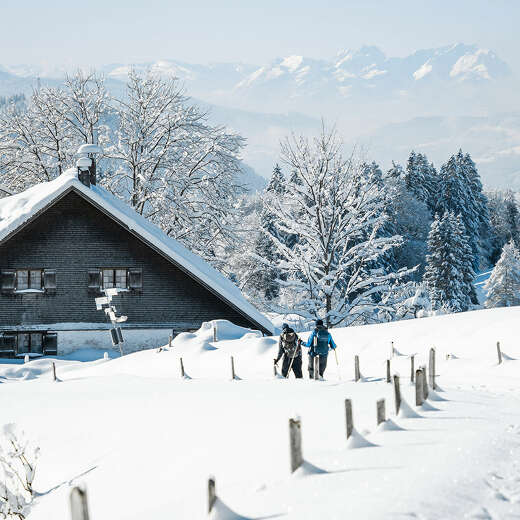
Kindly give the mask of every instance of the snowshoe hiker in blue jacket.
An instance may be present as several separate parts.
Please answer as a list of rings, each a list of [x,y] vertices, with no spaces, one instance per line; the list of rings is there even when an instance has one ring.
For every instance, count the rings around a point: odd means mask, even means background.
[[[314,377],[314,358],[319,355],[319,374],[322,378],[326,368],[329,349],[336,349],[336,345],[331,335],[328,330],[324,325],[322,320],[318,319],[316,322],[316,326],[305,345],[309,349],[309,364],[308,366],[309,376],[312,380]]]

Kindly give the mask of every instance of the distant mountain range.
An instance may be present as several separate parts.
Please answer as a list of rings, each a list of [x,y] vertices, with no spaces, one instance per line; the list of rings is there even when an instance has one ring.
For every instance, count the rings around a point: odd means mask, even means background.
[[[190,64],[179,60],[162,60],[138,64],[118,63],[104,66],[98,69],[106,75],[108,89],[120,95],[123,91],[125,78],[131,67],[140,70],[151,70],[166,77],[177,77],[182,81],[188,94],[200,104],[210,108],[212,120],[239,132],[249,140],[244,155],[245,161],[264,176],[268,176],[278,158],[279,140],[292,131],[309,133],[318,131],[321,117],[336,125],[348,143],[361,145],[370,157],[388,166],[392,159],[403,161],[411,148],[423,150],[438,164],[461,146],[476,158],[487,185],[499,187],[514,185],[520,190],[520,98],[517,94],[520,84],[513,70],[492,51],[461,43],[419,51],[405,57],[387,57],[378,47],[370,46],[340,52],[331,60],[320,60],[297,55],[279,58],[261,66],[241,63]],[[66,71],[62,68],[46,68],[24,65],[20,66],[0,66],[0,95],[28,92],[38,83],[58,84]]]

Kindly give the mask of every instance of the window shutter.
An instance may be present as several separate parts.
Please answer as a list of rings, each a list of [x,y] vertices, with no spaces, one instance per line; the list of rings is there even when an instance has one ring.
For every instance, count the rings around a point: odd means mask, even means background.
[[[57,288],[56,271],[51,269],[44,269],[43,276],[43,287],[46,293],[55,293]]]
[[[131,290],[138,291],[140,292],[142,289],[142,269],[128,269],[128,285]]]
[[[10,293],[14,292],[15,288],[16,272],[13,270],[4,270],[1,274],[1,293]]]
[[[43,345],[44,355],[57,355],[57,333],[45,333],[43,339]]]
[[[100,270],[89,270],[88,273],[88,288],[89,292],[100,292],[101,284],[101,274]]]

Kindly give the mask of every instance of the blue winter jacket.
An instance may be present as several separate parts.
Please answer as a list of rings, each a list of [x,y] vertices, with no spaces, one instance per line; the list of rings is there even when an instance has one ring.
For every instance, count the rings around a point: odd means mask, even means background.
[[[315,356],[316,354],[321,355],[328,355],[328,349],[327,352],[315,352],[313,347],[314,343],[314,338],[318,335],[318,330],[322,330],[327,332],[327,344],[329,348],[334,349],[337,347],[331,335],[324,326],[318,326],[312,332],[304,346],[311,349],[309,353],[311,356]]]

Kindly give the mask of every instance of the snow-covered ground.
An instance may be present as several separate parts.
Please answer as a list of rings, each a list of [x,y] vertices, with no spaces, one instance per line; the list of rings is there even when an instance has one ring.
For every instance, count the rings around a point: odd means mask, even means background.
[[[82,360],[56,359],[59,382],[51,382],[50,359],[34,360],[26,364],[0,364],[2,421],[16,423],[40,443],[41,455],[34,487],[41,493],[28,518],[36,520],[69,520],[69,486],[84,483],[88,490],[91,519],[153,520],[206,518],[207,477],[216,476],[217,493],[224,504],[246,518],[336,519],[395,518],[519,518],[520,514],[520,363],[518,336],[520,307],[480,311],[333,331],[341,367],[339,371],[331,354],[325,382],[274,378],[272,361],[277,351],[276,338],[266,338],[219,323],[219,341],[213,344],[211,327],[177,337],[171,350],[143,351],[120,358],[92,360],[92,353],[81,353]],[[429,347],[436,347],[439,394],[428,409],[418,409],[419,418],[411,418],[411,411],[395,418],[392,386],[385,382],[385,361],[391,353],[391,340],[398,351],[391,361],[393,371],[401,375],[403,397],[411,407],[414,403],[409,354],[416,354],[416,366],[426,362]],[[301,415],[304,458],[326,473],[289,475],[288,418]],[[356,430],[374,446],[356,448],[345,439],[344,398],[352,398]],[[376,399],[386,398],[387,413],[401,430],[376,429]],[[363,381],[354,383],[353,355],[359,354]],[[239,380],[231,381],[229,356],[233,355]],[[503,365],[497,365],[496,341],[505,353]],[[189,379],[180,377],[178,357],[182,356]],[[219,507],[216,518],[227,518]]]

